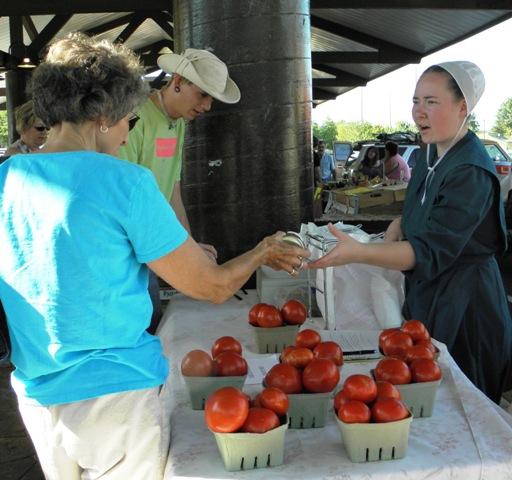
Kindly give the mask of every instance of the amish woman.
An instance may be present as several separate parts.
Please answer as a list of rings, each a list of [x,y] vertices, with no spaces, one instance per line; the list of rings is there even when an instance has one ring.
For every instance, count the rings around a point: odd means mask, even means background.
[[[500,187],[493,164],[476,135],[468,130],[467,119],[483,92],[485,82],[481,70],[471,62],[447,62],[428,68],[419,79],[413,98],[413,117],[424,142],[428,144],[426,161],[418,164],[408,187],[402,218],[392,222],[388,228],[384,244],[362,245],[348,236],[331,229],[340,241],[332,251],[308,267],[362,263],[403,270],[406,278],[406,297],[403,311],[405,318],[419,319],[424,323],[434,338],[446,344],[452,356],[471,381],[495,402],[499,402],[506,382],[512,373],[512,325],[504,289],[495,256],[505,251],[506,243],[503,209],[500,199]]]
[[[148,291],[148,267],[178,289],[193,298],[219,303],[231,297],[262,263],[294,274],[308,251],[281,243],[279,233],[262,241],[254,249],[220,266],[211,261],[184,229],[159,189],[150,170],[110,156],[127,140],[129,128],[136,119],[131,113],[146,95],[141,68],[134,54],[124,47],[74,34],[52,44],[46,59],[33,73],[32,82],[35,113],[55,131],[40,153],[13,156],[0,166],[0,241],[3,250],[0,265],[0,298],[5,308],[12,345],[13,381],[21,412],[47,479],[161,479],[170,438],[163,433],[169,423],[161,402],[169,367],[158,338],[146,332],[152,309]]]

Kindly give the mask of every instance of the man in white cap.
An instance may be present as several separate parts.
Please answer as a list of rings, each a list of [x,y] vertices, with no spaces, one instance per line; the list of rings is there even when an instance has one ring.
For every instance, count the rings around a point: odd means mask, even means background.
[[[182,54],[163,54],[158,59],[158,64],[161,69],[172,76],[169,82],[160,90],[153,91],[138,112],[139,120],[130,132],[127,146],[120,148],[119,157],[144,166],[152,171],[163,194],[168,199],[178,218],[190,234],[190,224],[182,201],[180,183],[185,132],[185,121],[190,121],[209,111],[214,99],[230,104],[237,103],[240,99],[240,90],[229,76],[227,66],[217,57],[209,51],[189,48]],[[150,280],[150,288],[155,310],[151,330],[155,329],[160,316],[160,305],[157,279],[153,276]],[[217,256],[216,249],[211,245],[199,243],[214,262]]]
[[[424,142],[428,145],[426,159],[417,163],[408,186],[402,217],[392,222],[386,232],[385,242],[378,244],[362,244],[335,229],[330,229],[340,241],[323,259],[308,264],[306,268],[317,268],[350,263],[363,263],[404,271],[406,293],[403,314],[405,319],[417,319],[424,323],[433,338],[444,343],[464,374],[490,398],[497,403],[512,376],[512,324],[507,299],[495,255],[503,253],[506,247],[506,231],[499,184],[494,165],[478,137],[468,129],[468,117],[483,93],[485,83],[482,71],[472,62],[460,61],[443,63],[428,68],[418,80],[413,99],[413,118]]]

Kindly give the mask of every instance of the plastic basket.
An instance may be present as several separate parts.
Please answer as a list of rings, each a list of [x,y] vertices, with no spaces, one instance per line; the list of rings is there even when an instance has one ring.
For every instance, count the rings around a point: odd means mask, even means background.
[[[404,457],[407,451],[410,425],[414,416],[410,416],[400,421],[385,423],[360,423],[349,424],[342,421],[336,416],[337,421],[345,448],[351,461],[357,463],[375,461],[399,459]]]
[[[314,393],[292,394],[288,394],[289,404],[288,415],[290,428],[298,429],[305,428],[320,428],[325,426],[326,418],[328,409],[332,402],[332,392],[326,393]]]
[[[281,426],[262,434],[252,433],[219,433],[213,432],[226,470],[230,471],[247,470],[275,466],[283,464],[284,454],[285,434],[288,427],[286,416]]]
[[[203,410],[208,396],[218,389],[227,386],[232,386],[242,390],[246,377],[246,375],[244,376],[200,377],[183,376],[191,402],[192,409],[197,410]]]
[[[436,381],[428,382],[413,383],[401,385],[395,385],[399,391],[403,402],[404,402],[415,418],[428,417],[432,416],[436,396],[439,385],[442,379]]]
[[[294,345],[296,336],[301,325],[288,325],[283,327],[266,328],[251,326],[256,337],[257,347],[259,353],[281,353],[286,346]]]

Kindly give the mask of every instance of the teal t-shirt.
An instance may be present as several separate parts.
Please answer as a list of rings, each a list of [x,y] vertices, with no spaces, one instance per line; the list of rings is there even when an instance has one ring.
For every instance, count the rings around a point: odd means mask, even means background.
[[[189,236],[160,192],[151,171],[104,154],[82,151],[56,153],[15,155],[0,166],[0,297],[5,309],[12,343],[12,361],[16,368],[13,373],[12,384],[17,393],[44,405],[72,402],[112,393],[153,387],[163,383],[168,373],[168,363],[163,354],[160,340],[146,332],[153,310],[148,292],[148,271],[146,263],[161,257],[180,246]]]
[[[164,115],[149,98],[143,103],[138,112],[139,119],[129,135],[128,143],[119,150],[118,157],[149,168],[153,173],[161,191],[166,198],[170,200],[176,182],[180,181],[181,173],[184,141],[186,125],[184,119],[171,120]]]

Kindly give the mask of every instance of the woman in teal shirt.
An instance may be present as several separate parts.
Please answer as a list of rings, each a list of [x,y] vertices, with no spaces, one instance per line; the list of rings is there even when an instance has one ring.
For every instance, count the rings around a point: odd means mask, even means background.
[[[425,324],[434,338],[446,344],[451,354],[468,378],[492,400],[499,402],[504,388],[512,373],[512,325],[506,297],[495,255],[503,253],[506,247],[504,215],[500,197],[500,186],[491,160],[477,137],[468,130],[467,119],[483,92],[485,79],[479,68],[470,62],[449,62],[427,68],[418,81],[413,100],[413,117],[424,142],[428,145],[425,161],[418,163],[408,187],[402,218],[392,222],[386,233],[386,242],[379,244],[360,244],[348,236],[331,229],[340,241],[334,249],[321,259],[308,265],[313,268],[352,263],[364,263],[405,271],[406,297],[403,312],[406,319],[419,319]]]

